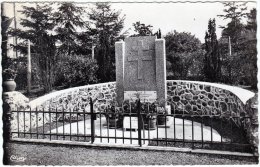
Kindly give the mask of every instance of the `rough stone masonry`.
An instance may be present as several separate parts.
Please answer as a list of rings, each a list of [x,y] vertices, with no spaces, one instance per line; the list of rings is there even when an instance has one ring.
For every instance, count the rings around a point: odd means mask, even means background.
[[[124,99],[131,98],[131,96],[139,96],[142,101],[142,97],[153,100],[166,101],[166,68],[165,45],[165,39],[158,39],[154,36],[143,36],[141,37],[129,37],[122,41],[116,42],[115,46],[116,54],[116,79],[117,85],[116,89],[117,95],[117,101],[120,105]]]

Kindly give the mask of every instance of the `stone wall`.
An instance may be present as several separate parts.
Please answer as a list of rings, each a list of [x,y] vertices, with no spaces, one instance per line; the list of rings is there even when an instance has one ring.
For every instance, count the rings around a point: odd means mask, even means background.
[[[180,113],[200,115],[208,115],[237,116],[246,115],[245,106],[241,100],[233,93],[228,90],[213,86],[209,85],[206,83],[202,84],[202,82],[177,81],[172,81],[168,80],[167,85],[167,103],[172,105],[175,110],[175,112]],[[240,124],[240,121],[234,120],[235,124]]]
[[[251,121],[248,120],[243,122],[234,119],[235,124],[244,129],[247,133],[249,142],[258,147],[258,133],[257,104],[255,108],[251,106],[257,101],[257,98],[251,98],[255,95],[254,93],[243,89],[225,85],[202,82],[173,80],[167,80],[167,103],[170,104],[175,111],[188,114],[202,114],[242,116],[249,116],[255,119]],[[54,92],[34,100],[29,103],[32,109],[45,110],[45,111],[52,110],[56,110],[60,111],[64,109],[65,111],[84,111],[89,112],[89,97],[93,98],[94,110],[97,112],[103,109],[107,105],[116,99],[116,94],[115,90],[116,86],[116,82],[108,82],[110,83],[105,83],[72,88],[60,91]],[[11,97],[9,92],[2,97],[7,99],[8,103],[13,104],[18,104],[20,110],[28,110],[28,100],[13,92]],[[13,118],[12,122],[16,125],[17,119],[17,113]],[[41,113],[38,118],[39,124],[43,119]],[[34,113],[32,116],[32,122],[36,122],[35,115]],[[49,121],[49,117],[47,115],[44,119],[46,123]],[[23,119],[23,114],[19,115],[21,122]],[[29,126],[26,124],[25,131],[29,130]],[[14,101],[12,99],[25,99]],[[13,96],[21,97],[19,98],[13,98]],[[26,113],[25,118],[28,118]],[[51,119],[55,119],[53,116]]]
[[[64,109],[65,113],[67,111],[71,111],[71,112],[75,111],[80,112],[84,110],[84,109],[88,112],[89,110],[90,96],[93,100],[94,108],[97,112],[98,111],[102,109],[108,104],[115,100],[116,96],[115,88],[116,84],[115,82],[108,82],[110,83],[106,83],[90,85],[72,88],[60,91],[55,92],[30,102],[30,106],[33,108],[37,108],[39,110],[56,110],[61,111]]]
[[[7,92],[3,93],[4,102],[10,106],[12,111],[29,111],[27,112],[13,112],[11,119],[11,131],[16,132],[18,129],[18,118],[19,120],[19,129],[22,133],[23,131],[27,132],[30,130],[30,126],[35,129],[37,123],[40,128],[44,123],[48,123],[52,120],[56,120],[56,114],[51,114],[51,118],[48,114],[42,115],[44,114],[40,113],[36,116],[35,112],[37,107],[37,111],[55,111],[57,108],[57,111],[66,111],[64,112],[72,111],[83,112],[84,108],[86,112],[90,112],[90,97],[93,99],[94,109],[96,112],[104,108],[108,104],[115,99],[115,82],[110,83],[98,84],[72,88],[64,90],[51,93],[29,102],[29,99],[19,92]],[[30,115],[30,107],[32,112]],[[57,118],[59,120],[59,114]]]
[[[236,87],[219,84],[216,84],[204,82],[187,81],[175,80],[167,80],[167,102],[173,104],[176,109],[182,111],[184,110],[187,113],[192,112],[196,114],[210,114],[210,112],[213,114],[219,114],[222,110],[222,114],[242,115],[245,114],[245,106],[247,102],[250,98],[254,97],[254,93],[245,90],[240,88],[238,89],[233,89]],[[45,110],[52,109],[59,109],[63,108],[66,110],[76,110],[80,111],[84,109],[89,103],[89,96],[94,100],[94,105],[96,109],[104,108],[104,104],[108,104],[116,98],[116,92],[115,90],[116,86],[116,82],[111,82],[107,83],[97,84],[72,88],[59,91],[51,93],[39,98],[32,101],[28,104],[33,108],[37,107],[40,111],[41,109],[45,108]]]
[[[253,150],[257,155],[258,151],[258,123],[257,116],[258,118],[257,105],[257,98],[254,93],[240,88],[219,84],[215,84],[203,82],[188,81],[168,80],[167,83],[167,103],[172,106],[172,111],[175,110],[175,113],[180,113],[202,115],[213,115],[251,117],[253,119],[245,119],[241,120],[232,118],[233,122],[238,126],[244,129],[247,135],[247,138],[250,144],[254,146]]]

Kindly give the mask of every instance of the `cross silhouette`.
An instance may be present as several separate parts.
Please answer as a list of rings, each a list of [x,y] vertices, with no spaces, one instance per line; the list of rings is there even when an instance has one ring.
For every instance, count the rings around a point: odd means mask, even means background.
[[[138,71],[138,79],[142,79],[141,72],[143,65],[143,61],[152,60],[152,56],[151,55],[145,56],[143,55],[144,51],[150,51],[149,46],[143,46],[143,42],[144,41],[141,40],[137,41],[137,46],[133,46],[132,49],[133,51],[137,52],[137,56],[128,57],[128,61],[137,61],[138,65],[137,69]]]

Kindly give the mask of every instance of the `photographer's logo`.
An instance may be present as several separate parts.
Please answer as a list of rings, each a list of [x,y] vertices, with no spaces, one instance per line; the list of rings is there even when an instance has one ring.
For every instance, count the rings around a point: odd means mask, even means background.
[[[25,157],[16,155],[11,155],[10,160],[16,162],[23,162],[27,159]]]

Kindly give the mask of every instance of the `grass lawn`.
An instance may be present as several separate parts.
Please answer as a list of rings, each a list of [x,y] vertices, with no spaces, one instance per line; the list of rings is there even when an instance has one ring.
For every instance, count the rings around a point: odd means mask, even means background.
[[[136,150],[116,149],[96,148],[92,148],[76,146],[69,146],[51,145],[37,144],[21,143],[13,142],[8,144],[10,152],[10,156],[22,157],[27,158],[22,162],[18,162],[13,160],[9,163],[12,165],[218,165],[229,165],[238,164],[242,165],[251,164],[257,164],[257,160],[253,157],[244,157],[221,155],[197,154],[186,153],[176,152],[152,151]]]

